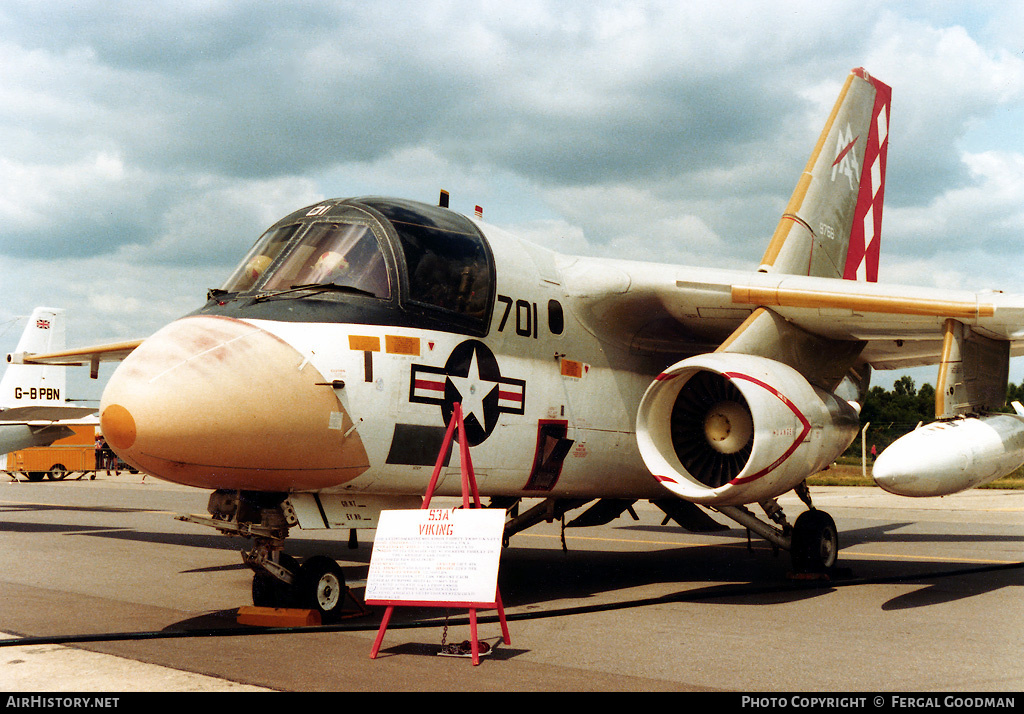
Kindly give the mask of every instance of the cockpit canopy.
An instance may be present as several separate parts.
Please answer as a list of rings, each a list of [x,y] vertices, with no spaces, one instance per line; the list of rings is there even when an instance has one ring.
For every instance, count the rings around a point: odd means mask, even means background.
[[[354,295],[395,303],[404,311],[427,312],[443,318],[457,331],[485,332],[493,301],[494,269],[489,247],[475,224],[466,217],[445,208],[395,199],[367,197],[347,200],[334,199],[297,211],[271,227],[256,243],[221,288],[222,293],[249,294],[260,297],[309,290],[311,295]]]
[[[268,291],[285,290],[304,285],[327,285],[346,286],[385,299],[391,296],[388,274],[380,244],[367,222],[349,221],[320,221],[307,224],[295,224],[272,228],[263,235],[223,287],[228,292]]]

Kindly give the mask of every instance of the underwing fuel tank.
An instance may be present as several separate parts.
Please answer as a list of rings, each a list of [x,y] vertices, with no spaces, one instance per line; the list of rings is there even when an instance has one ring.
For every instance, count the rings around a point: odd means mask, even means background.
[[[873,480],[884,490],[899,495],[913,497],[944,496],[986,484],[1010,473],[1024,464],[1024,417],[1007,414],[990,414],[935,422],[907,434],[895,441],[880,454],[873,466]]]

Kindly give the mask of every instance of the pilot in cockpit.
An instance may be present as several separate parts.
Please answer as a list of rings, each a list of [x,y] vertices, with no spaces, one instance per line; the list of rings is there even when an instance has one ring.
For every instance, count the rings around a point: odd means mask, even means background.
[[[348,272],[349,268],[349,263],[342,254],[334,251],[324,251],[316,260],[309,274],[309,283],[327,283],[336,282],[336,279]]]

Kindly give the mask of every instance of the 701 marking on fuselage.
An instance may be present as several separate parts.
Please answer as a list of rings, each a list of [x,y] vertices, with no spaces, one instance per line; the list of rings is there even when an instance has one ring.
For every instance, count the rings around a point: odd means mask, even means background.
[[[497,326],[497,332],[504,332],[510,321],[513,306],[515,311],[515,333],[520,336],[538,339],[540,322],[538,305],[536,302],[523,299],[514,299],[508,296],[499,294],[496,298],[504,307]],[[557,335],[562,334],[564,327],[564,317],[561,305],[558,301],[551,299],[548,304],[548,327],[552,334]]]
[[[515,300],[514,304],[512,298],[504,295],[498,295],[497,300],[505,306],[504,311],[498,325],[498,332],[503,332],[509,319],[513,305],[515,305],[515,332],[519,336],[538,338],[538,305],[522,299]]]

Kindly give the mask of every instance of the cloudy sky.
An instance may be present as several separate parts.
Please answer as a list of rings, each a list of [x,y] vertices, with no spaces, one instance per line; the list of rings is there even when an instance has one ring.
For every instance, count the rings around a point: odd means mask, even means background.
[[[67,308],[69,344],[78,346],[144,336],[203,303],[206,289],[220,285],[261,231],[282,215],[325,197],[384,194],[435,202],[441,187],[451,191],[453,208],[468,213],[480,203],[488,221],[569,252],[737,268],[755,268],[847,72],[860,65],[894,88],[880,280],[929,286],[1024,291],[1024,84],[1024,4],[986,1],[626,2],[568,0],[365,2],[208,0],[47,2],[0,0],[0,263],[5,293],[0,309],[0,353],[13,350],[25,318],[37,304]],[[1011,379],[1024,378],[1017,360]]]

